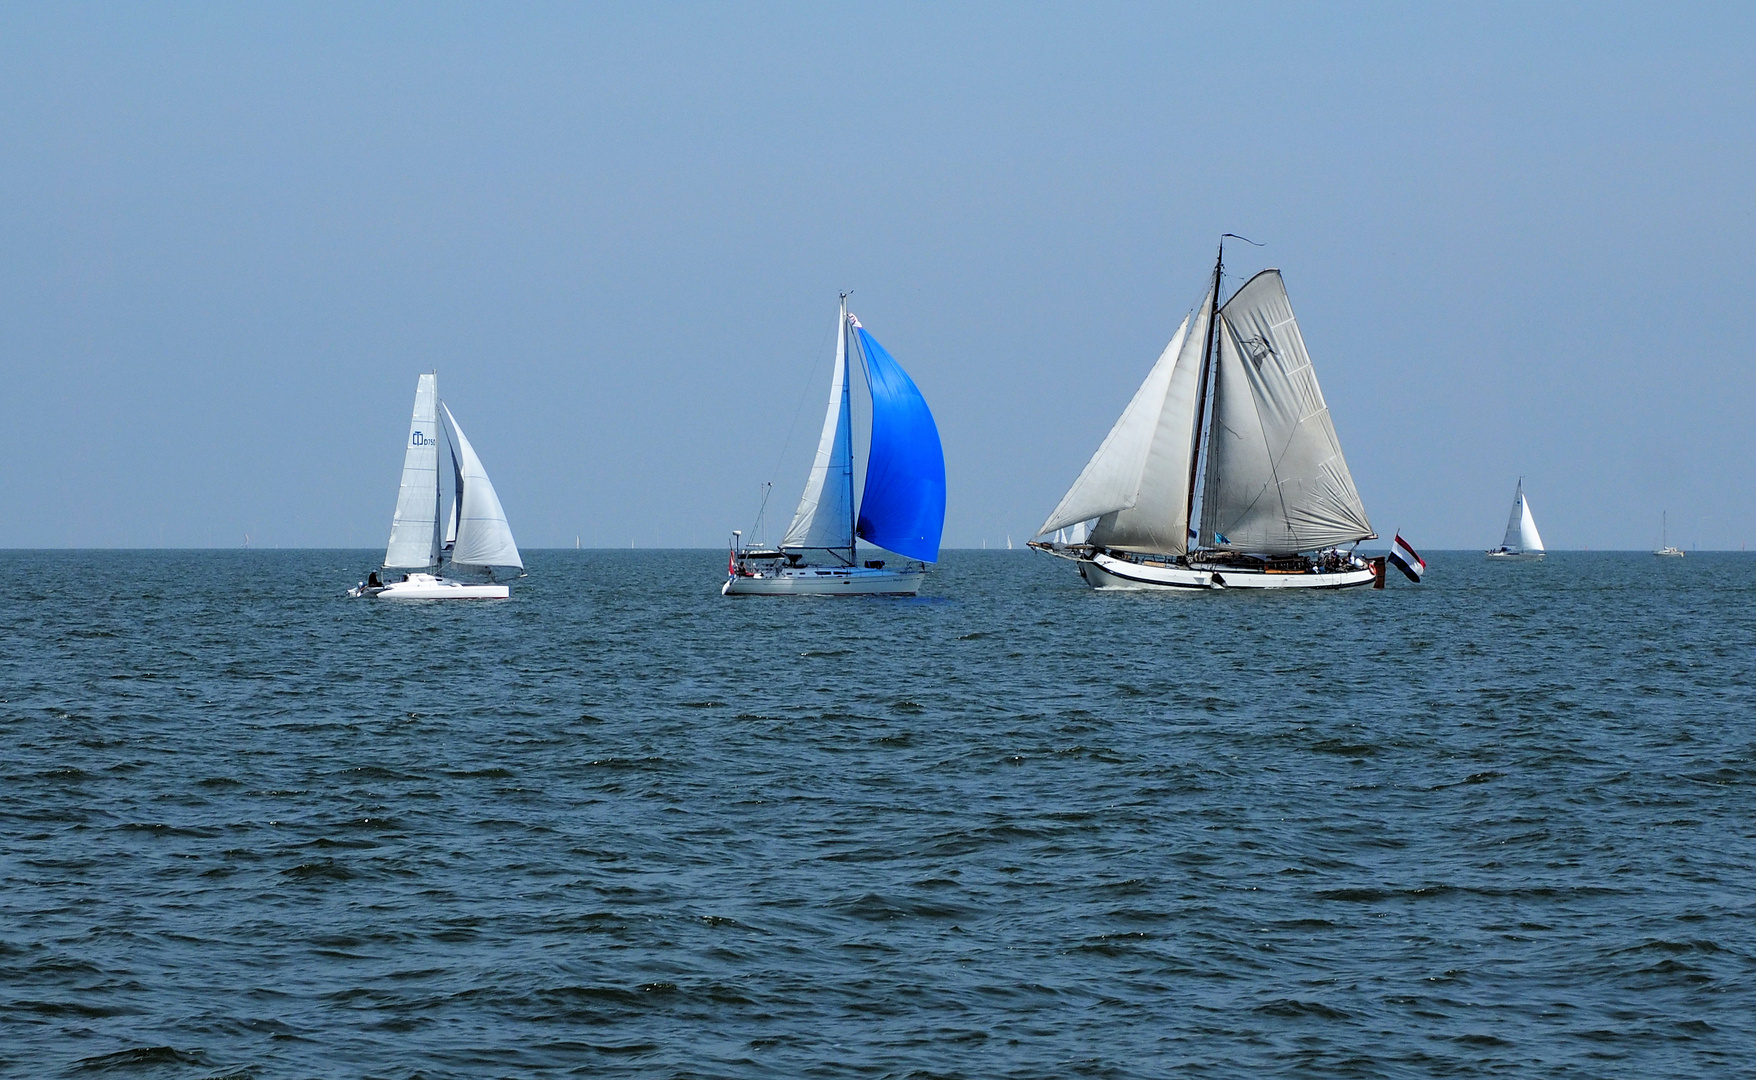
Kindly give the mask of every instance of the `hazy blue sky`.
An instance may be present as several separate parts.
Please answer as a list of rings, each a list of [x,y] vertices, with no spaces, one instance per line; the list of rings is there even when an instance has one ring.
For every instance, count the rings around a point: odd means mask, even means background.
[[[1551,547],[1649,547],[1668,508],[1673,542],[1735,548],[1756,538],[1756,216],[1756,21],[1750,5],[1260,6],[1212,6],[584,6],[4,6],[0,20],[0,487],[8,546],[78,546],[381,545],[387,534],[417,372],[429,369],[486,463],[522,545],[713,545],[754,517],[761,481],[776,481],[775,515],[790,514],[822,413],[837,291],[921,385],[941,425],[949,471],[948,547],[1022,541],[1053,507],[1201,292],[1222,230],[1266,243],[1230,253],[1235,283],[1264,266],[1281,267],[1371,520],[1431,548],[1495,544],[1520,473]]]

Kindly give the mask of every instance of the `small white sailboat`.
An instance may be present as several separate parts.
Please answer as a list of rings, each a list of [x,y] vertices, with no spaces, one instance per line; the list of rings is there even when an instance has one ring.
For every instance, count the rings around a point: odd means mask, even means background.
[[[1486,552],[1487,557],[1504,560],[1541,560],[1545,554],[1544,544],[1537,530],[1528,501],[1522,489],[1522,477],[1520,477],[1502,543],[1499,547]]]
[[[1347,588],[1381,581],[1382,568],[1353,553],[1352,546],[1375,536],[1354,485],[1278,270],[1259,272],[1222,305],[1223,236],[1210,290],[1198,308],[1187,316],[1095,454],[1039,530],[1031,548],[1074,561],[1089,586],[1106,589]]]
[[[435,373],[419,376],[398,499],[382,571],[375,571],[347,595],[396,599],[507,598],[509,586],[494,580],[495,573],[524,568],[500,502],[484,467],[447,406],[437,397]],[[488,577],[487,582],[450,579],[438,573],[445,563],[455,572]],[[452,498],[442,533],[441,512],[448,477]],[[440,449],[442,431],[449,467],[441,469]],[[394,580],[390,571],[407,571]]]
[[[1668,544],[1668,512],[1664,512],[1661,518],[1661,547],[1652,553],[1656,556],[1661,557],[1680,558],[1685,557],[1685,551]]]
[[[722,595],[912,595],[918,591],[929,564],[937,561],[944,517],[946,489],[942,446],[929,408],[909,375],[847,310],[843,293],[838,316],[837,351],[825,420],[807,483],[787,533],[778,546],[743,548],[741,534],[735,531]],[[871,426],[864,485],[859,502],[855,501],[852,397],[855,356],[870,398]],[[860,559],[858,540],[905,558],[899,567],[884,559]]]

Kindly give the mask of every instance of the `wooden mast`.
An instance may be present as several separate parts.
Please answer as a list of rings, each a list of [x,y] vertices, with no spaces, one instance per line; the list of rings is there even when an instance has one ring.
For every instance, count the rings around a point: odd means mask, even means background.
[[[1194,438],[1190,460],[1185,519],[1185,550],[1189,550],[1188,534],[1195,526],[1193,515],[1204,428],[1203,420],[1207,410],[1210,375],[1218,319],[1219,297],[1223,266],[1223,244],[1225,237],[1232,234],[1223,234],[1220,240],[1209,303],[1208,324],[1205,337],[1202,366],[1198,382]]]

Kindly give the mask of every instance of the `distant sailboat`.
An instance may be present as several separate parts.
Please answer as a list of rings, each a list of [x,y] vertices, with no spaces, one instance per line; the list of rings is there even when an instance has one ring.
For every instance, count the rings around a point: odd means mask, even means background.
[[[1664,512],[1661,518],[1661,547],[1653,552],[1654,556],[1680,558],[1685,557],[1685,551],[1668,544],[1668,512]]]
[[[1514,560],[1532,560],[1544,558],[1545,553],[1543,542],[1537,530],[1528,501],[1522,490],[1522,476],[1518,482],[1507,526],[1501,546],[1486,553],[1490,558]]]
[[[400,599],[507,598],[509,586],[492,581],[496,570],[522,570],[523,564],[500,502],[480,460],[446,405],[438,398],[434,373],[419,376],[398,500],[382,569],[409,571],[395,581],[377,570],[347,595]],[[488,584],[448,579],[435,573],[446,563],[454,570],[487,574]],[[452,502],[441,532],[441,512],[448,478]],[[441,430],[447,447],[449,469],[440,468]]]
[[[1030,547],[1073,561],[1093,588],[1338,588],[1370,585],[1378,575],[1350,546],[1375,537],[1348,469],[1278,269],[1258,273],[1222,304],[1223,238],[1210,289],[1200,306],[1187,316],[1095,454],[1039,530]]]
[[[778,548],[742,547],[741,534],[735,533],[722,595],[824,595],[915,594],[924,578],[927,563],[937,562],[944,518],[946,489],[942,447],[930,409],[908,374],[848,311],[843,293],[838,317],[837,352],[825,419],[814,461],[790,527]],[[856,504],[854,486],[852,385],[856,355],[871,399],[870,442],[863,493]],[[858,559],[857,538],[911,560],[900,567],[888,567],[884,559]]]

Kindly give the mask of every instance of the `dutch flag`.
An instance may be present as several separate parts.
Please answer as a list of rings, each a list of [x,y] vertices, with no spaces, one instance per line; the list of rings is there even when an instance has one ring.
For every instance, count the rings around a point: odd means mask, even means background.
[[[1395,535],[1392,549],[1388,557],[1389,561],[1403,572],[1411,581],[1419,583],[1426,568],[1425,562],[1411,546],[1402,538],[1399,532]]]

